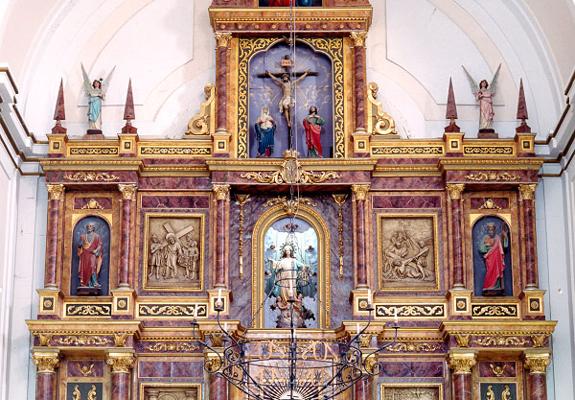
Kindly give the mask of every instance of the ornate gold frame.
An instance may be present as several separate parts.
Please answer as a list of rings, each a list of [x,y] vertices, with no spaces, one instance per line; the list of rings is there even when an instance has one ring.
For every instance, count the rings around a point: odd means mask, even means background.
[[[197,389],[197,393],[198,395],[197,399],[200,400],[204,398],[203,392],[203,388],[201,383],[177,382],[169,382],[147,381],[140,381],[138,386],[139,390],[138,400],[145,400],[144,396],[146,387],[159,388],[168,388]]]
[[[437,221],[438,217],[438,213],[380,213],[382,212],[376,214],[377,244],[377,268],[378,274],[377,285],[379,291],[390,292],[405,291],[418,292],[440,291],[440,286],[441,278],[439,274],[439,243],[438,225]],[[424,286],[416,288],[408,286],[401,286],[390,288],[384,288],[382,282],[382,270],[383,266],[382,253],[382,228],[381,223],[384,218],[432,218],[433,232],[434,269],[435,273],[435,284],[432,286]]]
[[[154,292],[202,292],[205,286],[204,277],[205,243],[205,214],[201,213],[176,213],[154,212],[144,213],[144,229],[142,238],[144,242],[143,246],[142,263],[141,268],[138,268],[139,272],[143,274],[142,279],[142,290]],[[148,274],[147,268],[148,254],[148,244],[149,222],[150,218],[172,218],[179,219],[200,218],[200,233],[199,238],[200,242],[199,247],[201,249],[200,254],[200,269],[199,273],[200,281],[200,288],[183,288],[179,287],[169,288],[156,288],[147,286],[148,282],[147,280]]]
[[[300,204],[296,216],[306,221],[316,230],[318,237],[318,296],[319,300],[318,309],[318,328],[323,329],[329,326],[331,306],[329,289],[330,285],[330,232],[322,217],[310,207]],[[283,205],[276,205],[265,211],[254,226],[252,244],[252,316],[254,320],[254,328],[264,328],[264,314],[259,308],[264,299],[263,289],[264,265],[261,261],[264,256],[263,246],[265,233],[272,224],[282,218],[292,216],[284,210]]]
[[[327,55],[332,60],[334,103],[333,101],[334,115],[333,133],[334,137],[334,158],[344,158],[346,153],[344,115],[345,110],[344,97],[345,92],[344,87],[345,70],[344,65],[344,38],[317,38],[301,38],[297,39],[313,48],[317,52]],[[280,37],[259,38],[239,38],[238,50],[237,109],[237,129],[236,154],[238,158],[248,158],[249,154],[248,134],[249,130],[248,113],[249,104],[248,99],[249,90],[248,85],[248,67],[252,57],[285,39]]]
[[[408,383],[380,383],[380,399],[383,400],[385,399],[385,388],[423,388],[421,387],[428,388],[438,388],[439,393],[438,400],[444,400],[443,393],[443,384],[436,382],[412,382]]]

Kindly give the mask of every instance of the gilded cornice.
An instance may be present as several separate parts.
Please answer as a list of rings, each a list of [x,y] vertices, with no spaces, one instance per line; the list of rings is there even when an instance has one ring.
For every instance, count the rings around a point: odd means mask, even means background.
[[[96,322],[88,320],[77,321],[43,320],[27,320],[28,329],[34,335],[38,336],[41,334],[66,335],[87,335],[94,334],[101,335],[106,334],[113,335],[116,333],[125,333],[137,335],[142,330],[142,323],[139,321],[107,321],[103,323],[100,321]]]
[[[209,10],[211,26],[215,32],[224,31],[243,33],[247,33],[255,31],[262,32],[267,30],[276,32],[290,29],[292,19],[289,8],[254,8],[210,7]],[[329,29],[344,32],[349,32],[359,30],[368,30],[371,24],[373,11],[371,7],[336,7],[332,8],[324,7],[319,11],[315,8],[298,8],[296,14],[296,27],[300,29],[315,32]],[[270,23],[276,26],[269,25]]]
[[[443,332],[444,337],[450,336],[463,335],[492,336],[518,336],[523,335],[527,336],[540,335],[551,335],[553,332],[557,323],[556,321],[498,321],[495,323],[487,323],[484,321],[443,321],[440,327],[440,331]]]

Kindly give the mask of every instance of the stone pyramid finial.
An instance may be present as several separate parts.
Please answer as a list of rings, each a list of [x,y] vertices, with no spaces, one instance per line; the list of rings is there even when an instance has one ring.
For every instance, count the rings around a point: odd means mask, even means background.
[[[521,124],[516,128],[516,133],[527,133],[531,132],[531,128],[526,124],[526,119],[528,119],[528,115],[524,92],[523,84],[521,78],[520,84],[518,100],[517,119],[521,120]]]
[[[460,128],[456,125],[455,121],[457,118],[457,111],[451,77],[450,76],[449,85],[447,102],[446,113],[446,119],[450,120],[449,126],[445,127],[445,132],[460,132]]]
[[[124,113],[124,119],[126,122],[125,126],[122,129],[122,133],[137,133],[137,128],[131,125],[131,121],[135,119],[135,111],[133,97],[131,80],[130,78],[129,82],[126,99]]]
[[[61,125],[61,121],[65,120],[65,107],[64,102],[63,83],[63,79],[61,79],[57,99],[56,105],[53,118],[56,122],[52,130],[52,134],[56,133],[65,134],[67,130]]]

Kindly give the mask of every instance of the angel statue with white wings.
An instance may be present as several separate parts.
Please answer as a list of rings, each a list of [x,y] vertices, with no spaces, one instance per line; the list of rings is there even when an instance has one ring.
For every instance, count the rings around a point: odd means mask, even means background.
[[[91,130],[101,130],[102,123],[101,120],[102,103],[114,71],[115,67],[111,70],[106,79],[96,79],[91,83],[89,78],[83,65],[81,63],[81,70],[82,68],[84,89],[88,97],[88,114],[89,128]]]
[[[477,84],[468,71],[462,66],[471,87],[473,93],[480,106],[480,132],[482,131],[493,132],[492,124],[494,116],[493,105],[493,99],[496,93],[497,87],[497,80],[501,65],[501,63],[496,70],[490,83],[484,79]]]

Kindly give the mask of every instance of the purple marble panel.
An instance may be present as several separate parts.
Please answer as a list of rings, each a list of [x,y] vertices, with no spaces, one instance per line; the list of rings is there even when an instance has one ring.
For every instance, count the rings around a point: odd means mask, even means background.
[[[77,361],[68,361],[67,368],[69,377],[104,377],[104,361],[98,360],[79,360]]]
[[[162,361],[139,361],[139,375],[142,377],[171,377],[175,378],[182,377],[192,377],[199,378],[203,377],[203,362],[199,361],[189,361],[166,362]]]
[[[445,190],[445,184],[443,178],[439,176],[427,176],[425,177],[391,177],[373,178],[371,186],[372,190]]]
[[[492,200],[495,205],[496,206],[502,209],[508,209],[509,207],[509,199],[507,198],[500,198],[480,197],[474,197],[470,199],[472,209],[477,209],[481,208],[487,199],[488,199]]]
[[[209,177],[140,177],[138,184],[139,190],[177,189],[184,190],[188,190],[192,189],[197,190],[211,190],[211,183]]]
[[[112,207],[112,200],[111,198],[93,197],[84,197],[82,198],[75,198],[74,201],[74,209],[81,209],[86,206],[86,205],[89,201],[93,199],[97,201],[100,206],[104,209],[111,209]]]
[[[393,208],[391,209],[400,208],[441,208],[441,196],[373,196],[373,208]]]
[[[142,196],[142,208],[187,208],[191,209],[196,208],[209,208],[210,206],[209,196],[184,196],[181,195],[177,196]]]
[[[444,363],[436,361],[426,362],[384,362],[380,363],[380,377],[433,377],[440,378],[444,376]]]
[[[481,377],[516,377],[516,362],[504,362],[486,361],[479,363],[479,372]]]

